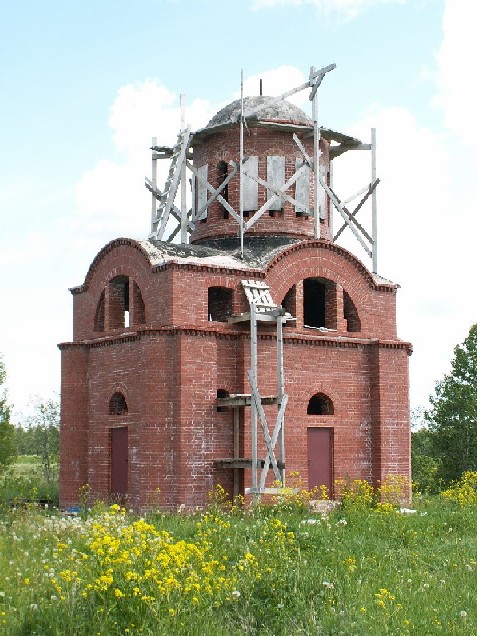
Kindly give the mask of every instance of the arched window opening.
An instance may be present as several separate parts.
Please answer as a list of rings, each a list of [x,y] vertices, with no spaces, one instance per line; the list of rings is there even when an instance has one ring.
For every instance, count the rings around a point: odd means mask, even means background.
[[[103,332],[105,328],[105,291],[103,290],[97,305],[95,318],[94,325],[94,331],[99,332]]]
[[[334,415],[334,406],[332,400],[326,395],[322,393],[317,393],[310,398],[307,409],[307,415]]]
[[[121,275],[112,279],[109,283],[109,325],[111,329],[129,327],[129,277]]]
[[[232,310],[233,290],[225,287],[210,287],[208,290],[208,320],[210,321],[227,322],[228,318],[232,315]]]
[[[109,402],[109,415],[127,415],[128,411],[128,407],[125,398],[123,394],[119,392],[115,392],[111,398]]]
[[[194,179],[194,198],[196,198],[196,213],[201,224],[207,222],[208,209],[206,205],[208,197],[207,183],[208,179],[208,164],[206,164],[197,168],[197,175]]]
[[[361,323],[355,306],[351,298],[345,290],[343,293],[343,303],[344,317],[347,322],[347,332],[357,332],[361,331]]]
[[[304,325],[307,327],[313,327],[315,328],[326,327],[326,285],[324,280],[316,278],[308,278],[303,281],[303,303]]]
[[[297,312],[296,311],[296,285],[293,285],[287,292],[283,300],[282,305],[286,312],[290,314],[295,317]]]
[[[228,174],[228,167],[229,169],[228,163],[224,161],[220,161],[217,166],[218,179],[218,183],[219,187],[227,178]],[[228,202],[228,184],[224,186],[222,192],[221,190],[221,195],[226,202]],[[222,205],[223,219],[229,219],[229,213],[226,208]]]

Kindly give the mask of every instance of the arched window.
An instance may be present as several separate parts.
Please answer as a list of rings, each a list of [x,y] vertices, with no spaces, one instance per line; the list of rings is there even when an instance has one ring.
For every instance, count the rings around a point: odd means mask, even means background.
[[[145,324],[146,320],[145,304],[138,284],[125,275],[119,275],[110,280],[105,290],[103,290],[97,305],[94,323],[94,331],[98,332],[102,332],[106,329],[114,329],[125,328]],[[108,324],[106,324],[106,316],[108,316]]]
[[[307,415],[334,415],[334,406],[332,400],[328,396],[323,393],[317,393],[310,398],[307,409]]]
[[[109,281],[109,327],[113,329],[118,328],[129,327],[129,278],[124,275],[119,275]]]
[[[125,397],[121,392],[115,392],[112,396],[109,402],[109,415],[127,415],[128,411],[128,408]]]
[[[208,320],[211,321],[227,322],[228,318],[232,315],[232,310],[233,290],[225,287],[210,287],[208,290]]]
[[[303,303],[304,325],[310,327],[325,327],[326,309],[325,303],[326,295],[326,288],[323,280],[316,278],[308,278],[303,281]]]
[[[355,306],[351,298],[347,292],[343,290],[343,303],[344,317],[347,322],[347,332],[357,332],[361,331],[361,323]]]
[[[333,281],[326,279],[317,277],[309,278],[303,280],[303,315],[305,327],[333,329],[336,329],[336,285]]]

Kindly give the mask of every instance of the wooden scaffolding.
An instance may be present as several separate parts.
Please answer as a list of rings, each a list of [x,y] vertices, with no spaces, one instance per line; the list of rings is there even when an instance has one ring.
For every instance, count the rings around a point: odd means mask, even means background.
[[[216,460],[216,465],[234,469],[234,495],[238,495],[238,485],[239,469],[251,468],[251,486],[246,492],[253,495],[255,501],[264,493],[277,492],[277,487],[267,488],[266,483],[269,470],[272,469],[276,486],[285,487],[285,413],[288,397],[285,391],[283,355],[283,325],[287,322],[294,322],[296,318],[274,303],[267,284],[259,280],[242,280],[242,285],[249,303],[250,311],[232,316],[229,322],[250,322],[250,367],[248,375],[251,390],[251,394],[234,394],[216,400],[217,408],[234,409],[234,457]],[[259,388],[258,349],[258,325],[261,322],[276,324],[277,360],[277,390],[275,396],[261,396]],[[239,457],[239,437],[240,411],[244,408],[250,408],[251,458],[247,459]],[[276,419],[271,429],[264,410],[264,405],[277,405]],[[259,425],[261,430],[265,447],[265,457],[259,459]]]
[[[193,133],[185,124],[184,100],[181,95],[181,128],[174,147],[160,146],[154,137],[152,145],[152,177],[144,180],[152,196],[150,240],[187,244],[198,222],[206,218],[208,207],[217,200],[237,225],[242,259],[244,255],[244,234],[280,199],[289,201],[298,213],[314,218],[314,237],[320,239],[320,220],[326,216],[326,195],[342,219],[342,225],[333,237],[335,242],[348,227],[371,259],[373,272],[377,273],[377,225],[376,188],[379,182],[376,178],[376,136],[373,128],[370,144],[363,144],[358,140],[320,127],[318,121],[318,90],[326,74],[337,66],[332,64],[318,70],[311,66],[308,80],[303,84],[276,97],[267,98],[252,110],[244,111],[243,74],[241,81],[241,111],[234,121],[239,124],[240,144],[240,157],[229,162],[230,171],[218,187],[211,186],[207,177],[207,166],[197,167],[192,164]],[[238,495],[240,471],[245,468],[251,468],[251,486],[249,490],[255,500],[270,490],[266,485],[269,470],[273,470],[274,480],[283,487],[285,483],[285,413],[288,397],[285,391],[283,363],[283,324],[296,319],[274,303],[267,284],[256,280],[243,280],[242,284],[250,306],[250,312],[230,317],[231,322],[250,322],[250,368],[248,375],[250,386],[250,394],[233,394],[216,399],[217,408],[234,410],[234,457],[215,460],[216,465],[234,469],[234,495]],[[244,129],[249,118],[257,116],[262,110],[304,90],[309,90],[309,99],[312,103],[313,141],[313,157],[309,156],[297,136],[292,135],[301,155],[293,175],[282,185],[261,178],[250,167],[249,157],[244,155]],[[320,170],[320,137],[322,133],[338,143],[330,148],[330,160],[349,150],[371,150],[371,182],[357,193],[341,201]],[[277,361],[277,390],[274,396],[261,396],[259,389],[258,346],[258,327],[261,322],[276,323]],[[253,180],[267,189],[268,197],[264,205],[247,216],[244,212],[244,179]],[[245,408],[251,408],[251,458],[240,457],[240,413]],[[238,211],[225,199],[225,189],[234,178],[239,178],[240,194]],[[355,217],[370,197],[372,202],[372,229],[369,233]],[[311,176],[309,186],[315,194],[313,209],[299,194],[304,174]],[[170,160],[168,175],[162,190],[157,187],[157,161],[161,159]],[[272,430],[263,407],[271,404],[278,406]],[[260,430],[266,451],[264,458],[259,458],[259,436]],[[188,204],[188,173],[192,173],[190,199]],[[362,197],[351,211],[347,207],[358,198]]]
[[[264,102],[248,111],[244,111],[243,78],[241,82],[241,111],[234,121],[239,124],[240,144],[240,156],[235,160],[229,162],[230,171],[217,189],[207,180],[207,170],[202,167],[196,168],[191,161],[193,137],[189,127],[185,126],[184,102],[181,97],[181,128],[174,147],[159,146],[155,137],[152,144],[152,178],[145,178],[145,184],[152,196],[151,224],[150,239],[186,244],[197,223],[206,217],[208,207],[217,199],[238,226],[242,258],[244,235],[278,200],[283,199],[292,203],[298,213],[314,217],[314,238],[320,238],[320,219],[326,214],[325,193],[342,219],[342,225],[333,237],[335,242],[348,227],[372,261],[372,271],[377,273],[377,219],[376,188],[379,182],[376,176],[376,129],[371,130],[371,144],[363,144],[356,139],[320,128],[318,120],[318,90],[326,74],[337,66],[332,64],[318,70],[311,66],[308,81],[276,97],[264,98]],[[249,166],[248,157],[244,155],[244,131],[248,119],[259,114],[261,110],[278,103],[288,97],[307,89],[312,106],[313,136],[313,157],[309,156],[297,136],[293,138],[302,156],[293,175],[280,186],[260,178]],[[333,159],[350,150],[371,150],[371,182],[349,198],[341,200],[321,172],[319,164],[319,141],[324,131],[339,143],[331,148],[330,158]],[[267,189],[268,195],[267,201],[247,218],[244,214],[244,179],[253,180]],[[310,185],[315,194],[315,205],[310,209],[297,194],[299,182],[305,172],[310,174],[311,181]],[[239,178],[240,193],[239,210],[235,210],[223,196],[226,187],[233,178]],[[357,214],[370,197],[372,204],[372,227],[369,233],[357,219]],[[163,190],[157,187],[157,162],[160,158],[170,160],[168,175]],[[187,171],[192,172],[190,202],[187,193],[189,188]],[[353,210],[349,210],[348,205],[361,197]]]

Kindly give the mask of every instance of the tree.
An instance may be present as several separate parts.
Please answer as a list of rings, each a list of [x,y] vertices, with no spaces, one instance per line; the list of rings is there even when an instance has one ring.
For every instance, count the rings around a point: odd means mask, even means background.
[[[432,455],[439,463],[439,476],[447,483],[460,478],[465,471],[477,470],[477,324],[472,326],[467,337],[461,345],[456,346],[451,366],[451,372],[436,384],[435,393],[430,398],[431,408],[425,413],[431,433]]]
[[[7,403],[6,392],[4,385],[6,377],[6,372],[2,357],[0,355],[0,475],[5,469],[5,468],[13,462],[15,458],[15,431],[14,427],[10,422],[10,410]]]
[[[53,470],[58,461],[59,453],[59,428],[60,410],[59,401],[52,399],[41,401],[38,397],[34,404],[34,413],[27,418],[28,431],[30,439],[29,446],[34,454],[40,457],[42,467],[45,479],[49,485],[53,477]]]
[[[433,440],[436,432],[429,430],[425,417],[425,410],[421,407],[417,407],[411,410],[411,450],[412,478],[414,486],[418,491],[431,494],[439,492],[440,486],[440,481],[438,477],[440,464],[439,460],[434,457]]]

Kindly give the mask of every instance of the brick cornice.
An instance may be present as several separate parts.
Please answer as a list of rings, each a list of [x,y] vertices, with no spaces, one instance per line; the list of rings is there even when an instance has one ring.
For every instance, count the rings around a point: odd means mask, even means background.
[[[129,333],[113,334],[99,338],[74,342],[66,342],[58,344],[59,350],[74,349],[90,349],[136,341],[153,336],[173,336],[182,335],[200,337],[212,337],[229,340],[250,339],[250,331],[244,330],[225,332],[219,329],[194,327],[187,326],[181,327],[175,326],[139,330]],[[374,338],[354,338],[343,336],[308,336],[304,334],[293,333],[295,334],[283,334],[284,343],[297,344],[304,344],[311,346],[339,348],[361,348],[373,346],[385,349],[403,349],[407,351],[408,355],[412,355],[412,345],[408,342],[397,340],[381,340]],[[276,340],[276,333],[258,333],[258,340]]]
[[[199,271],[226,275],[241,276],[249,278],[265,278],[267,273],[275,267],[290,254],[303,250],[327,250],[338,254],[352,264],[362,275],[366,280],[370,287],[376,290],[393,293],[400,286],[394,283],[388,282],[378,283],[362,262],[350,252],[335,243],[320,239],[306,239],[285,247],[282,251],[275,255],[271,261],[262,268],[258,267],[233,267],[208,263],[188,262],[179,262],[172,260],[168,262],[152,265],[150,255],[146,249],[136,240],[122,237],[115,239],[102,248],[95,257],[88,270],[83,284],[69,289],[71,293],[75,295],[82,293],[88,289],[95,271],[101,261],[108,253],[121,246],[128,246],[138,251],[151,266],[152,272],[156,273],[169,270],[182,271]]]
[[[160,271],[175,270],[198,271],[223,274],[228,275],[236,275],[238,274],[248,278],[265,278],[265,272],[258,268],[250,268],[244,269],[227,267],[218,265],[181,262],[183,263],[173,262],[169,262],[153,266],[151,270],[155,273]]]

